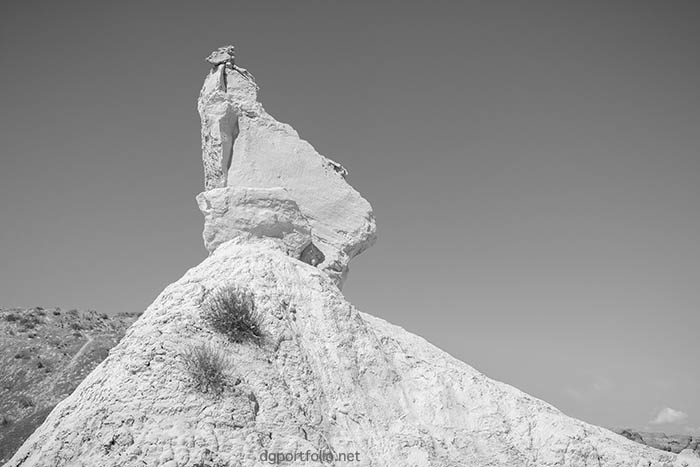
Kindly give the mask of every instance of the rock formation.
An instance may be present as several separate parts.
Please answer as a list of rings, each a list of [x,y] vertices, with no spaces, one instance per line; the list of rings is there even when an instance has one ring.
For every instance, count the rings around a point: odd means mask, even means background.
[[[234,64],[233,47],[223,48],[208,57],[212,67],[199,98],[206,191],[197,197],[205,218],[205,243],[211,255],[162,292],[110,354],[50,416],[13,457],[7,466],[193,466],[332,465],[442,467],[531,466],[682,467],[696,462],[634,443],[608,430],[570,418],[548,404],[487,377],[416,336],[375,317],[357,311],[339,290],[350,260],[373,243],[375,227],[369,204],[345,181],[345,169],[315,152],[292,128],[273,119],[261,107],[253,77]],[[238,317],[248,316],[262,333],[253,340],[233,339],[225,331],[236,332],[240,322],[212,320],[213,307],[222,288],[242,290],[250,297],[229,310]],[[206,370],[215,376],[203,383],[192,371],[192,348],[209,355]],[[349,459],[320,463],[311,456],[319,452]]]
[[[629,428],[625,429],[613,430],[617,433],[633,441],[653,447],[660,450],[676,453],[680,453],[685,450],[693,452],[696,456],[700,457],[700,437],[689,435],[670,435],[658,432],[648,432],[638,431]]]
[[[214,52],[206,59],[213,65],[200,93],[198,108],[202,124],[202,148],[205,176],[205,191],[197,199],[206,217],[205,244],[211,252],[228,236],[223,235],[224,225],[232,216],[221,205],[222,200],[236,198],[235,189],[276,189],[273,198],[280,201],[280,188],[286,191],[288,199],[297,205],[300,212],[308,222],[311,231],[305,240],[313,243],[324,258],[317,266],[326,272],[340,285],[347,271],[347,265],[351,259],[373,244],[375,237],[375,222],[370,205],[346,181],[347,171],[339,164],[317,153],[309,143],[301,139],[291,126],[278,122],[267,113],[257,99],[258,88],[251,74],[234,64],[234,47],[229,45]],[[257,197],[263,202],[263,192],[258,192]]]

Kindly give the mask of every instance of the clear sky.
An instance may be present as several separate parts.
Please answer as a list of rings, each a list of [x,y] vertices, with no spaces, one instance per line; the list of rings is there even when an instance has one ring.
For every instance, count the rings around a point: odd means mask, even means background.
[[[196,97],[208,67],[203,58],[217,46],[235,43],[239,62],[256,76],[265,108],[278,119],[291,124],[322,153],[342,163],[350,172],[349,180],[374,206],[378,223],[378,244],[355,260],[344,292],[360,309],[403,326],[488,374],[544,399],[571,415],[602,425],[700,432],[700,86],[700,8],[696,1],[511,1],[359,1],[229,2],[151,0],[146,2],[4,1],[0,19],[0,305],[92,308],[109,313],[144,310],[163,288],[205,257],[201,236],[203,221],[193,198],[203,187]]]

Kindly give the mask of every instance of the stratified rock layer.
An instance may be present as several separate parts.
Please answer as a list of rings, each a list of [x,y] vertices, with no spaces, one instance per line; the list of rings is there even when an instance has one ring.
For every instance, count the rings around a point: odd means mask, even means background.
[[[199,194],[197,198],[200,209],[205,215],[204,241],[208,251],[213,251],[222,243],[235,238],[239,243],[248,241],[251,237],[276,239],[286,246],[287,254],[298,259],[306,247],[311,244],[311,229],[306,217],[302,214],[296,202],[291,199],[285,189],[281,188],[262,189],[258,188],[238,188],[226,187],[213,189]]]
[[[225,47],[215,52],[209,57],[213,67],[206,79],[200,94],[198,105],[202,126],[202,148],[205,173],[205,190],[227,187],[244,188],[284,188],[299,207],[311,226],[313,243],[323,253],[324,261],[317,266],[331,276],[338,284],[342,284],[350,260],[374,243],[376,227],[371,207],[345,180],[347,172],[341,165],[321,155],[290,126],[277,121],[267,113],[257,99],[257,86],[248,72],[234,64],[232,49]]]

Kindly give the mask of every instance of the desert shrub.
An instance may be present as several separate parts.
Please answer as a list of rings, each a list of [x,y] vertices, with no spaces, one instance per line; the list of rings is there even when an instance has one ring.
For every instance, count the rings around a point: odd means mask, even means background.
[[[225,356],[208,344],[203,344],[195,346],[190,346],[181,355],[185,368],[189,375],[195,388],[206,393],[221,394],[225,388],[227,363]]]
[[[25,408],[34,407],[35,405],[34,401],[29,397],[24,395],[20,395],[17,401],[19,403],[18,404],[21,408]]]
[[[203,317],[215,330],[225,335],[230,341],[238,343],[248,341],[257,342],[261,340],[263,336],[258,315],[256,312],[254,302],[251,294],[239,288],[232,286],[228,286],[213,292],[211,296],[204,304]]]
[[[18,320],[18,316],[12,313],[5,315],[5,320],[9,322],[13,322]]]
[[[72,322],[69,326],[70,329],[75,330],[81,330],[82,328],[81,324],[76,322]]]
[[[25,329],[35,329],[36,325],[41,324],[41,319],[37,316],[33,314],[29,313],[21,316],[18,319],[18,324]]]

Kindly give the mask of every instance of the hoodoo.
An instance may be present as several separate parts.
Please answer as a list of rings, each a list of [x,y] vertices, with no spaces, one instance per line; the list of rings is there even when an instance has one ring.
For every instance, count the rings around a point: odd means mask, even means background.
[[[569,417],[555,408],[508,385],[496,382],[411,333],[355,309],[343,296],[340,289],[351,259],[374,243],[376,227],[370,205],[347,182],[345,168],[319,154],[288,125],[276,121],[261,106],[254,77],[235,63],[232,45],[213,52],[207,60],[211,66],[199,97],[206,190],[196,198],[205,217],[204,240],[210,256],[164,290],[104,361],[55,409],[6,465],[12,467],[57,466],[195,466],[330,465],[442,467],[531,466],[680,467],[700,464],[689,456],[663,452],[630,441],[610,431]]]
[[[370,205],[346,181],[347,171],[339,164],[321,155],[290,126],[277,121],[267,113],[257,99],[258,87],[250,73],[234,64],[234,46],[226,46],[212,53],[206,60],[213,65],[200,93],[198,105],[202,126],[202,151],[205,174],[205,191],[197,197],[199,204],[206,217],[205,244],[211,252],[224,241],[229,240],[243,230],[254,235],[257,227],[251,218],[247,231],[236,219],[245,216],[232,200],[240,199],[240,190],[255,190],[259,203],[267,204],[265,190],[274,189],[269,202],[276,203],[285,198],[298,206],[298,211],[311,229],[304,241],[307,245],[313,242],[318,267],[327,273],[340,286],[345,276],[349,260],[371,246],[375,239],[375,221]],[[264,236],[275,238],[275,233],[265,231]],[[247,210],[252,216],[258,215],[257,210]],[[286,239],[286,233],[279,232],[277,237]]]

